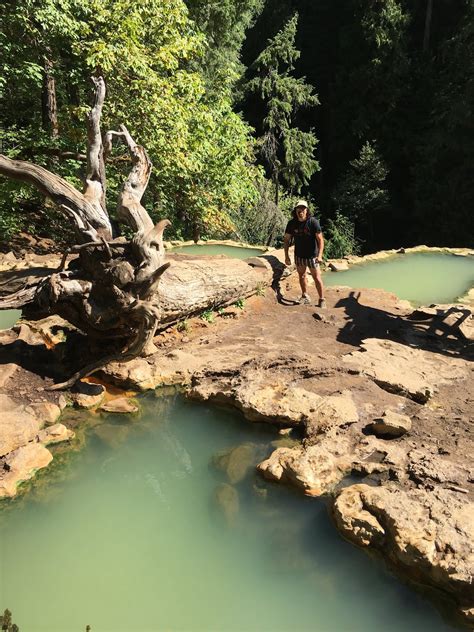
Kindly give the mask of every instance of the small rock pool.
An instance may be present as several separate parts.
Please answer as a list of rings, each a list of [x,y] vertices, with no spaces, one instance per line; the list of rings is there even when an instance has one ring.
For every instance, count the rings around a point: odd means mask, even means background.
[[[400,255],[384,260],[357,265],[346,271],[334,273],[326,273],[323,280],[327,286],[338,285],[345,285],[356,288],[378,288],[395,293],[399,298],[406,299],[417,305],[428,305],[432,303],[449,303],[454,302],[474,286],[474,256],[459,256],[448,254],[426,252]]]
[[[25,496],[0,506],[0,609],[9,608],[21,632],[78,632],[89,624],[93,632],[208,631],[326,631],[400,632],[408,630],[438,632],[451,630],[430,603],[391,576],[381,564],[341,539],[330,521],[324,503],[260,479],[253,468],[282,437],[268,428],[246,423],[239,414],[185,401],[180,396],[158,397],[151,392],[142,398],[142,417],[83,415],[89,422],[81,451],[58,453],[50,468],[43,471]]]

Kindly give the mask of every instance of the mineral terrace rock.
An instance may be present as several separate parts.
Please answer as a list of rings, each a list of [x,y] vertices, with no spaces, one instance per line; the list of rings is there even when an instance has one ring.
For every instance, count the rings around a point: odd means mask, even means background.
[[[5,461],[6,471],[0,479],[0,498],[5,497],[13,497],[16,493],[18,484],[31,478],[37,470],[45,467],[50,463],[53,458],[51,453],[40,443],[30,443],[21,447],[9,454]]]
[[[225,375],[220,379],[207,379],[205,375],[194,380],[189,396],[195,399],[231,404],[241,410],[249,421],[269,421],[291,426],[309,422],[322,428],[354,422],[358,420],[357,408],[350,392],[344,392],[340,394],[323,396],[298,386],[290,387],[284,379],[262,369],[237,374],[234,378]]]
[[[232,486],[226,483],[223,483],[218,486],[215,491],[215,500],[217,508],[221,511],[228,526],[234,526],[239,512],[239,496],[237,490]]]
[[[272,453],[269,458],[259,464],[257,468],[267,479],[291,484],[303,490],[307,495],[318,496],[326,493],[332,489],[350,472],[352,462],[348,440],[342,437],[336,439],[325,437],[317,444],[309,447],[289,448],[279,448]]]
[[[215,455],[212,460],[213,464],[219,469],[225,472],[231,485],[233,485],[244,479],[247,473],[254,465],[257,452],[257,446],[250,443],[244,443],[230,450],[220,454]]]
[[[102,385],[84,382],[80,382],[76,384],[74,391],[69,395],[72,402],[76,407],[88,409],[97,407],[103,400],[105,396],[105,389]]]
[[[385,411],[380,419],[376,419],[373,423],[369,424],[366,428],[379,437],[399,437],[410,431],[412,427],[411,419],[406,415],[401,414],[389,409]]]
[[[27,412],[31,412],[31,414],[37,418],[41,422],[47,424],[55,424],[61,414],[61,408],[57,405],[51,402],[37,402],[29,405],[26,409]]]
[[[349,269],[349,264],[347,260],[341,259],[337,259],[333,260],[328,260],[327,264],[330,269],[335,272],[344,271]]]
[[[389,340],[370,338],[363,341],[360,349],[344,356],[343,361],[359,370],[364,374],[369,376],[380,386],[391,392],[403,394],[420,403],[426,403],[440,385],[452,383],[460,379],[468,379],[472,373],[472,366],[467,361],[415,348]]]
[[[19,368],[17,364],[13,363],[8,363],[0,366],[0,388],[4,387],[7,381],[14,375],[18,368]]]
[[[139,412],[139,406],[131,400],[125,397],[120,398],[113,399],[105,403],[101,404],[100,410],[111,413],[122,414],[133,414]]]
[[[383,551],[388,558],[407,575],[419,583],[435,586],[454,598],[464,616],[469,616],[469,612],[474,606],[474,587],[472,581],[474,574],[474,504],[460,494],[438,488],[431,492],[424,490],[406,490],[395,487],[376,487],[361,484],[342,489],[334,504],[333,511],[337,526],[348,539],[361,546],[372,546]]]
[[[39,442],[45,445],[66,441],[74,437],[74,432],[70,430],[62,424],[58,423],[50,426],[47,428],[39,432],[37,438]]]
[[[24,407],[18,405],[6,395],[0,395],[0,409],[2,413],[0,417],[0,456],[5,455],[23,446],[34,439],[41,428],[43,424],[33,415],[26,411]]]

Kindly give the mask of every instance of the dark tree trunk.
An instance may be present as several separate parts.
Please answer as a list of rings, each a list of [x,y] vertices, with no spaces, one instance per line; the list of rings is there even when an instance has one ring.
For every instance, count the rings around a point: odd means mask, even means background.
[[[423,40],[423,53],[427,53],[429,49],[431,29],[432,18],[433,0],[427,0],[427,5],[425,19],[425,24]]]
[[[57,106],[55,80],[53,73],[53,63],[49,55],[44,60],[44,67],[42,93],[42,125],[44,130],[49,132],[52,138],[56,138],[59,134],[58,120],[57,115]]]

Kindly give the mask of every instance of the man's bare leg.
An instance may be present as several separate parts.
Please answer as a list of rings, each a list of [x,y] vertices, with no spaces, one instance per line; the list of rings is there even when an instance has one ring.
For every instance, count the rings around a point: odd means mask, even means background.
[[[307,295],[307,286],[306,271],[307,267],[305,266],[297,266],[296,268],[298,273],[300,286],[301,287],[302,295]]]
[[[310,271],[315,284],[318,295],[320,300],[324,300],[324,287],[320,269],[320,265],[315,268],[310,268]]]

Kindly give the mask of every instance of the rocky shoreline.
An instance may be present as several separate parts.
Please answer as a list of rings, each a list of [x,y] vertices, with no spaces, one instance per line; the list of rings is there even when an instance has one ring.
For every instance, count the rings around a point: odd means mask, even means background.
[[[183,327],[173,327],[155,338],[156,354],[124,364],[111,364],[100,376],[101,382],[134,392],[170,385],[182,385],[188,397],[233,406],[241,410],[247,419],[272,423],[283,429],[298,428],[304,439],[296,446],[278,448],[257,467],[265,478],[294,486],[307,495],[328,497],[335,524],[343,536],[357,545],[380,553],[403,579],[434,588],[451,601],[460,619],[467,625],[474,624],[474,523],[473,410],[474,396],[473,363],[474,322],[472,305],[467,304],[416,309],[384,291],[329,288],[327,311],[295,304],[292,299],[299,294],[294,274],[276,288],[248,300],[244,309],[227,308],[211,323],[193,318]],[[48,443],[71,439],[71,431],[57,421],[66,404],[80,406],[115,406],[125,411],[129,402],[120,391],[104,402],[104,389],[97,385],[83,386],[83,392],[59,394],[44,390],[53,380],[52,371],[34,372],[34,358],[42,355],[46,367],[58,361],[57,343],[69,330],[64,322],[24,323],[0,334],[0,348],[4,358],[0,373],[1,400],[4,414],[0,423],[0,495],[13,496],[20,482],[51,461]],[[12,345],[25,361],[7,363]],[[0,261],[0,270],[11,266],[13,262]]]

